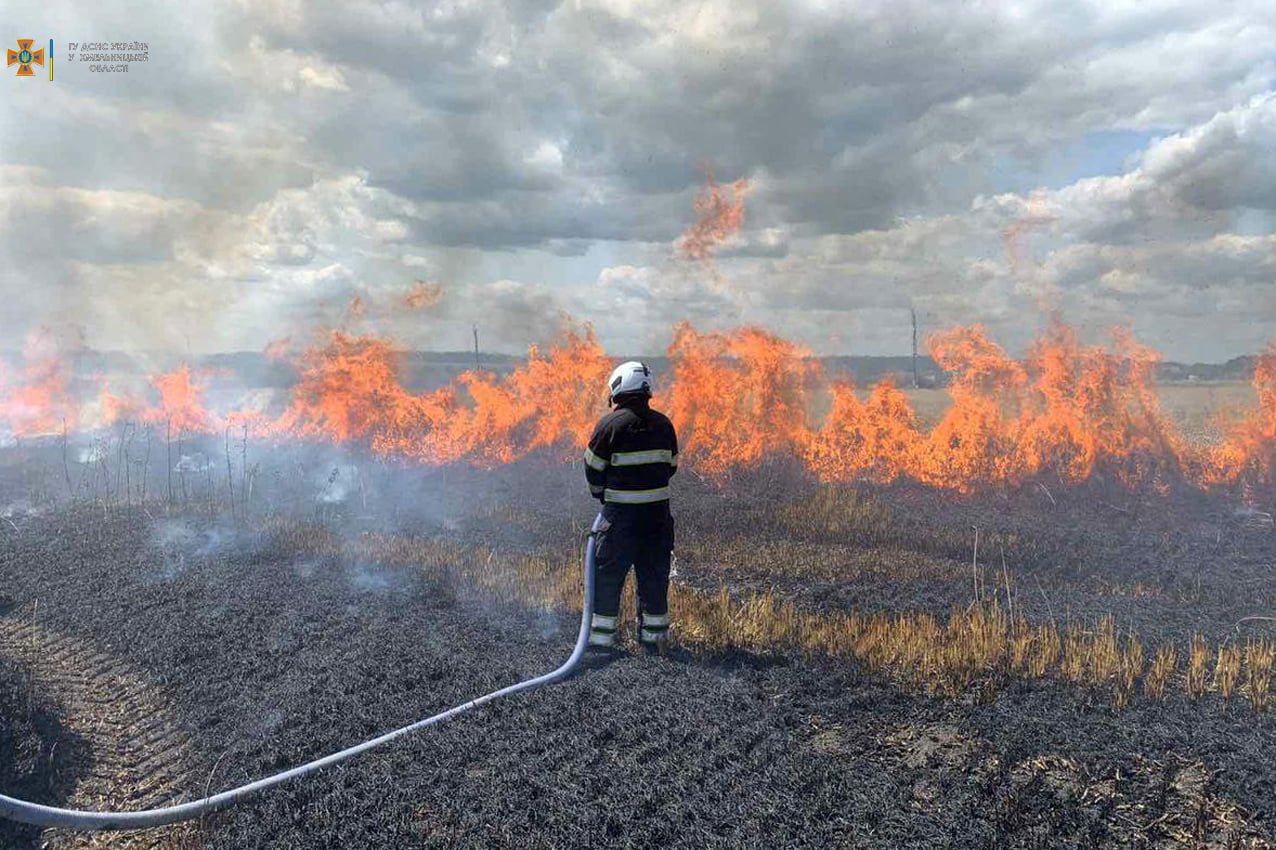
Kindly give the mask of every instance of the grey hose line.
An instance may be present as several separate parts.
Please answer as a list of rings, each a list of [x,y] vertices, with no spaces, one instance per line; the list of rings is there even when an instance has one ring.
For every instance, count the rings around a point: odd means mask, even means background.
[[[555,670],[508,686],[414,723],[329,755],[239,787],[197,800],[172,806],[133,812],[94,812],[46,806],[0,795],[0,817],[42,827],[59,827],[90,831],[151,828],[191,819],[236,805],[256,794],[362,754],[407,734],[448,720],[466,711],[511,695],[561,681],[577,667],[587,647],[591,621],[594,581],[595,535],[602,519],[600,514],[595,520],[586,545],[583,575],[583,598],[581,624],[574,648],[569,658]]]

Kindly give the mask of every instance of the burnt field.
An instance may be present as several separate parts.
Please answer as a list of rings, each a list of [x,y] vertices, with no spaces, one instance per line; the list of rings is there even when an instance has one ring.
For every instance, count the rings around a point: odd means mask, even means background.
[[[780,463],[713,485],[691,474],[678,481],[675,598],[679,646],[669,659],[630,655],[544,690],[506,700],[195,824],[97,837],[3,825],[3,847],[67,847],[918,846],[1271,846],[1276,825],[1276,712],[1266,705],[1265,646],[1276,607],[1271,582],[1276,543],[1269,516],[1228,498],[1191,491],[1141,494],[1096,481],[1081,488],[1034,486],[964,498],[912,486],[856,488],[821,485]],[[574,466],[531,461],[493,470],[408,468],[292,450],[234,510],[214,477],[193,472],[183,497],[36,499],[21,494],[58,465],[57,446],[7,451],[0,536],[0,772],[4,793],[79,808],[138,808],[203,796],[327,753],[558,665],[575,639],[582,534],[593,513]]]

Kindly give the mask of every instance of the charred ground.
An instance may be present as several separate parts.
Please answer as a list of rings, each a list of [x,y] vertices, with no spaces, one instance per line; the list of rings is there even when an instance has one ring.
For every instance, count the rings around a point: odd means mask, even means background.
[[[501,703],[199,824],[113,837],[117,847],[525,846],[1266,846],[1272,843],[1276,720],[1212,693],[1194,700],[1177,689],[1114,712],[1107,694],[1056,680],[1004,680],[954,697],[936,696],[853,659],[690,643],[668,660],[629,657],[548,690]],[[0,746],[23,755],[6,767],[4,791],[84,807],[155,805],[219,790],[322,754],[549,668],[564,657],[576,629],[573,611],[474,582],[474,575],[516,573],[529,560],[560,572],[574,568],[591,507],[574,486],[578,470],[528,464],[494,472],[389,470],[342,499],[273,498],[279,509],[232,517],[187,506],[78,504],[10,512],[0,526],[5,719]],[[684,587],[739,596],[765,590],[810,612],[956,610],[970,604],[977,575],[984,594],[1004,593],[1030,617],[1089,622],[1105,613],[1152,639],[1185,643],[1194,631],[1225,638],[1242,617],[1271,612],[1271,524],[1225,499],[1092,488],[1064,492],[1038,488],[960,500],[902,486],[870,491],[819,487],[776,467],[724,486],[680,481],[678,580]],[[100,846],[73,835],[9,829],[10,846]],[[973,527],[980,528],[981,553],[972,572]]]

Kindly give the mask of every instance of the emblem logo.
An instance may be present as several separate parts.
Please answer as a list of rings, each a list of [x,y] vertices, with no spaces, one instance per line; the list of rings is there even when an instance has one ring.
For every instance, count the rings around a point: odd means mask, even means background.
[[[7,66],[19,65],[16,76],[35,76],[30,66],[34,64],[44,67],[45,55],[44,48],[32,51],[33,39],[16,39],[19,50],[7,49]]]

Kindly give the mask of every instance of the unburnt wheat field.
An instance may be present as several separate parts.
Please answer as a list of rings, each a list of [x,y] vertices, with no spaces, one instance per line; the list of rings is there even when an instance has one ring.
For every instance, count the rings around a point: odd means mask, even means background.
[[[551,687],[495,703],[227,811],[169,828],[95,835],[0,824],[3,847],[283,848],[288,847],[1270,847],[1276,840],[1276,724],[1271,682],[1276,646],[1272,464],[1275,359],[1259,359],[1251,385],[1156,387],[1149,353],[1130,342],[1090,349],[1057,325],[1022,360],[1012,359],[977,329],[953,330],[931,348],[950,376],[948,388],[909,394],[888,382],[863,389],[824,379],[819,362],[762,330],[706,335],[684,327],[674,342],[669,392],[658,399],[684,434],[683,469],[675,480],[674,648],[662,659],[632,651]],[[273,408],[221,409],[210,402],[224,377],[187,368],[154,377],[150,391],[84,402],[54,363],[27,363],[6,410],[10,433],[0,461],[0,791],[75,809],[136,809],[193,799],[299,764],[557,666],[570,650],[578,624],[584,535],[595,511],[576,455],[600,407],[595,389],[610,363],[588,333],[578,333],[502,377],[478,372],[433,392],[407,389],[395,353],[377,339],[339,335],[297,358],[297,384]],[[1224,416],[1215,391],[1237,401]]]

